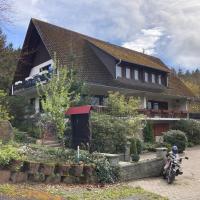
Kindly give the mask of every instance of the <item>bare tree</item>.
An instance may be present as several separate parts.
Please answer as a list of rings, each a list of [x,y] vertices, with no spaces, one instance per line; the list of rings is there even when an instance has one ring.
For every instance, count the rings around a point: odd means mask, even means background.
[[[11,11],[11,4],[10,0],[0,0],[0,25],[6,22],[10,22],[10,18],[9,15]]]

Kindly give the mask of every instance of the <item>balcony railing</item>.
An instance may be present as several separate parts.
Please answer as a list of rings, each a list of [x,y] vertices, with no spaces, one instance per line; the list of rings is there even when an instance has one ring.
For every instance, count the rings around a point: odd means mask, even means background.
[[[45,71],[41,73],[38,73],[40,74],[33,76],[35,77],[27,77],[25,80],[21,81],[15,82],[15,84],[13,84],[12,89],[12,94],[16,92],[16,91],[23,90],[28,88],[35,87],[37,83],[47,83],[50,78],[52,73],[47,72],[49,71]]]
[[[140,109],[137,111],[141,114],[143,114],[150,118],[186,118],[188,117],[188,113],[187,111],[173,110],[162,110],[146,109]]]

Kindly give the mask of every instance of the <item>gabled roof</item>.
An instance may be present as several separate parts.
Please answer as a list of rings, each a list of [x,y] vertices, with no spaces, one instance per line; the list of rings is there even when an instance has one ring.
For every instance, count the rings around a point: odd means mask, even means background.
[[[53,25],[39,20],[33,19],[32,20],[32,21],[38,30],[43,33],[49,29],[50,32],[50,29],[57,29],[57,31],[61,34],[59,42],[61,46],[62,44],[66,38],[61,36],[65,33],[63,32],[73,35],[71,36],[76,35],[76,37],[81,37],[81,38],[86,40],[112,56],[117,59],[120,60],[120,59],[124,61],[139,65],[148,67],[166,72],[170,72],[170,69],[158,58],[151,56],[132,50],[112,44],[107,42],[90,37],[70,30]],[[47,34],[51,34],[49,31]]]
[[[86,39],[94,45],[103,50],[114,57],[130,63],[133,63],[138,65],[145,66],[155,69],[160,70],[166,72],[170,72],[170,69],[158,58],[144,54],[139,52],[122,47],[112,44],[102,41],[94,39],[88,38],[86,36]]]
[[[69,30],[36,19],[32,19],[30,23],[29,27],[24,44],[23,48],[28,45],[28,41],[30,37],[32,31],[37,32],[48,52],[52,60],[56,51],[56,57],[59,61],[61,63],[70,67],[73,62],[73,67],[77,70],[82,80],[93,83],[98,84],[109,86],[125,88],[132,89],[139,89],[133,84],[126,83],[123,81],[121,82],[116,80],[110,70],[96,54],[93,48],[90,46],[93,45],[111,57],[118,62],[120,59],[126,62],[136,64],[139,66],[143,66],[162,71],[167,73],[171,71],[161,60],[155,57],[147,55],[112,44]],[[189,97],[193,97],[194,95],[185,85],[179,78],[169,73],[169,88],[164,91],[164,93],[171,95]],[[20,66],[18,66],[18,75],[20,71]]]

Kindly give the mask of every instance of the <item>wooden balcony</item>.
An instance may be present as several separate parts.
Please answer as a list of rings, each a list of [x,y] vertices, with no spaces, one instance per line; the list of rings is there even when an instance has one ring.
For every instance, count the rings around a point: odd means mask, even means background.
[[[187,111],[173,110],[162,110],[146,109],[140,109],[137,111],[141,114],[143,114],[150,118],[187,118],[188,114],[188,112]]]
[[[16,83],[12,85],[12,94],[13,94],[18,91],[23,91],[29,88],[37,87],[36,86],[36,84],[39,83],[47,83],[51,77],[52,75],[52,73],[50,73],[47,71],[46,71],[43,73],[38,74],[33,77],[28,77],[25,79],[21,81],[15,82]]]

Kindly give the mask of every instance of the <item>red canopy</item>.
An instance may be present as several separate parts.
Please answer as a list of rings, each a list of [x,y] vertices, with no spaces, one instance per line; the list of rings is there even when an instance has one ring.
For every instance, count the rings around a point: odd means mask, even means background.
[[[90,112],[92,108],[92,106],[88,105],[85,106],[71,107],[64,113],[68,115],[82,114],[86,114],[90,113]]]

